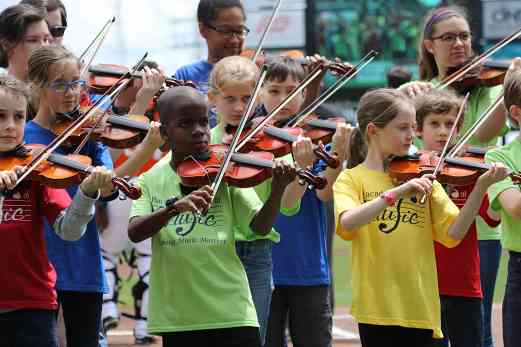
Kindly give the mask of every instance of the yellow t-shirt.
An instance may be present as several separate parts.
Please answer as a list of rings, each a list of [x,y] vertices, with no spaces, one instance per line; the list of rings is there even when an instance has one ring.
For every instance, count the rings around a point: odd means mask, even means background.
[[[406,198],[398,200],[394,206],[386,208],[374,221],[356,230],[344,230],[339,223],[339,216],[344,212],[377,198],[384,192],[395,186],[387,173],[371,170],[362,164],[341,173],[333,187],[334,192],[336,229],[337,234],[344,239],[353,241],[352,248],[352,280],[353,296],[352,313],[360,323],[380,325],[390,325],[433,330],[434,338],[441,338],[440,307],[433,239],[449,247],[455,247],[459,242],[448,236],[448,230],[459,211],[438,182],[434,182],[434,191],[423,205],[416,198]]]

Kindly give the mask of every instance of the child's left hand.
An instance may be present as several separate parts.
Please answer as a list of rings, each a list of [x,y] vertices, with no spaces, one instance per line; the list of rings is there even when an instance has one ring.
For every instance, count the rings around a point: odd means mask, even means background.
[[[97,195],[98,190],[101,190],[101,195],[108,196],[115,189],[112,183],[112,179],[114,175],[113,172],[104,167],[100,166],[93,168],[89,176],[86,177],[80,185],[80,189],[82,190],[84,194],[94,199]]]
[[[484,188],[488,188],[489,186],[506,178],[510,174],[510,170],[501,163],[492,163],[491,168],[477,179],[476,185],[480,185]]]
[[[158,122],[152,121],[150,124],[150,128],[147,133],[143,141],[143,145],[147,148],[154,149],[158,148],[164,144],[165,142],[164,138],[161,136],[160,129],[160,125],[162,125]]]
[[[143,83],[136,95],[136,99],[145,102],[145,103],[151,100],[154,96],[161,88],[165,81],[165,77],[163,73],[155,69],[152,69],[147,66],[145,66],[142,72],[142,79]]]
[[[352,133],[353,127],[349,124],[339,123],[332,139],[332,152],[337,154],[340,161],[345,160],[346,154],[348,152],[348,148],[350,139],[351,131]]]
[[[275,165],[272,171],[272,192],[278,192],[283,193],[286,187],[286,186],[293,182],[296,176],[296,170],[295,166],[286,162],[282,160],[275,160]]]
[[[298,136],[297,141],[293,142],[292,147],[292,152],[295,160],[297,164],[300,168],[308,168],[312,166],[315,160],[315,155],[313,152],[313,145],[311,140],[307,137]]]

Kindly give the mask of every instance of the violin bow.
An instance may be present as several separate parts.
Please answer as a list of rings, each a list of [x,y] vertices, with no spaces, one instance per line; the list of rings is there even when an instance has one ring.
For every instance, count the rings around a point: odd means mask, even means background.
[[[270,30],[276,16],[281,6],[282,2],[282,0],[278,0],[278,1],[272,12],[271,16],[258,44],[257,48],[254,55],[253,56],[252,61],[255,62],[259,55],[260,55],[262,47],[267,36],[267,34]]]
[[[241,119],[236,132],[227,151],[223,162],[213,183],[211,187],[214,193],[212,196],[211,204],[222,182],[229,165],[231,161],[233,155],[236,150],[241,133],[245,127],[255,106],[255,101],[257,98],[261,88],[264,82],[267,72],[267,67],[265,64],[261,69],[260,75],[257,81],[253,92],[249,100],[244,114]]]
[[[496,44],[480,55],[471,60],[468,64],[457,71],[450,75],[445,78],[435,86],[436,88],[443,89],[459,79],[469,71],[480,64],[505,46],[515,40],[521,36],[521,28],[516,31],[510,35],[504,38]]]
[[[300,85],[287,95],[287,97],[277,106],[273,109],[271,113],[266,116],[260,123],[252,129],[247,134],[239,143],[236,148],[236,151],[238,151],[254,136],[280,111],[297,95],[301,92],[315,79],[321,74],[326,67],[322,65],[317,67],[302,81]]]
[[[35,157],[29,164],[25,166],[23,174],[18,177],[12,190],[22,181],[42,162],[67,139],[70,135],[87,121],[92,113],[99,109],[99,106],[104,103],[107,99],[112,98],[116,94],[123,90],[126,85],[124,82],[119,85],[115,84],[93,104],[85,114],[74,121],[61,135],[56,137],[45,149],[37,155]],[[146,53],[136,66],[141,65],[148,55],[148,53]],[[121,79],[129,77],[130,72],[121,77]]]
[[[117,89],[110,97],[110,101],[106,108],[89,130],[86,135],[82,140],[73,153],[74,154],[78,154],[83,148],[88,141],[92,134],[99,125],[107,113],[109,107],[114,103],[116,99],[125,89],[125,88],[131,81],[134,77],[134,73],[140,69],[144,62],[144,58],[138,62],[138,64],[131,69],[128,73],[131,77],[127,79],[122,83],[123,87]],[[122,80],[119,78],[118,83]]]
[[[474,123],[460,139],[455,146],[452,147],[447,156],[450,157],[455,157],[456,155],[470,139],[484,122],[486,121],[501,104],[503,100],[504,93],[502,92],[493,103],[488,106],[488,107],[475,123]]]
[[[445,161],[447,150],[450,144],[454,138],[456,134],[456,130],[458,126],[460,120],[464,112],[470,93],[467,93],[464,98],[461,105],[454,123],[449,134],[449,136],[443,148],[442,152],[440,156],[437,164],[432,174],[436,178],[442,166]],[[424,194],[420,201],[422,204],[425,203],[426,198],[426,194]]]
[[[358,64],[335,81],[336,82],[332,85],[325,91],[314,101],[289,120],[286,124],[286,126],[298,126],[305,118],[311,114],[349,81],[360,73],[362,69],[370,63],[378,54],[378,52],[372,50],[362,58]]]
[[[102,29],[91,43],[87,48],[82,54],[79,59],[82,62],[85,55],[90,49],[96,41],[97,43],[96,47],[87,64],[83,64],[82,68],[80,72],[80,76],[84,76],[84,75],[88,70],[102,45],[106,38],[112,26],[115,21],[115,17],[111,17],[113,18],[109,19]]]

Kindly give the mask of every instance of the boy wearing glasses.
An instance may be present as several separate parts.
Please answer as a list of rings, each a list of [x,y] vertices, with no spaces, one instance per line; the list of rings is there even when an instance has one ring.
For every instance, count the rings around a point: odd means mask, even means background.
[[[199,3],[197,13],[200,34],[205,39],[208,49],[208,57],[191,64],[183,66],[177,70],[174,77],[180,79],[193,81],[202,93],[207,94],[208,90],[208,80],[214,64],[226,57],[240,54],[244,46],[244,42],[249,30],[245,25],[246,16],[242,2],[239,0],[201,0]],[[209,113],[210,121],[210,127],[214,127],[217,123],[216,115],[214,110],[210,109]]]

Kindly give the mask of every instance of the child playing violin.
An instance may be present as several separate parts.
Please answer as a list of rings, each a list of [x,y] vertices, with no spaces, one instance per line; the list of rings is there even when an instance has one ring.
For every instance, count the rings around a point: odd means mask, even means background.
[[[259,76],[259,69],[251,60],[238,56],[231,56],[222,59],[215,65],[210,75],[208,96],[210,104],[214,105],[219,121],[216,127],[212,128],[210,132],[210,141],[213,145],[222,143],[224,137],[232,128],[236,128],[240,122]],[[266,235],[258,235],[248,228],[244,229],[237,227],[233,229],[236,243],[236,251],[245,269],[247,276],[260,327],[261,343],[264,344],[266,333],[273,281],[272,276],[272,262],[271,255],[272,243],[279,243],[280,235],[273,229]],[[299,183],[295,181],[288,185],[282,198],[281,207],[281,213],[288,215],[295,214],[299,210],[298,193],[301,189]],[[295,144],[293,153],[298,165],[308,166],[306,161],[309,156],[310,148],[309,140],[299,139]],[[271,180],[267,180],[254,188],[261,201],[266,201],[271,193]],[[289,154],[281,158],[285,161],[293,162],[293,158]],[[164,163],[171,160],[171,154],[169,154],[159,162]]]
[[[119,323],[119,312],[118,307],[119,285],[118,266],[122,252],[129,249],[135,256],[127,257],[134,260],[130,265],[136,268],[138,280],[132,288],[132,296],[134,301],[135,317],[134,336],[136,344],[149,344],[155,341],[154,337],[149,334],[147,328],[149,280],[151,253],[151,241],[148,239],[136,244],[131,243],[127,236],[128,220],[132,201],[121,193],[119,198],[106,203],[105,208],[98,208],[96,212],[98,216],[104,213],[106,223],[99,223],[101,248],[104,267],[109,289],[108,293],[103,295],[102,318],[104,331],[116,328]],[[165,79],[156,62],[144,61],[140,79],[134,79],[130,84],[114,101],[111,112],[122,116],[128,114],[147,114],[150,102],[163,85]],[[122,150],[111,148],[110,152],[116,169],[129,164],[136,170],[130,174],[135,177],[149,169],[163,156],[163,152],[158,148],[164,144],[157,127],[153,127],[151,131],[142,143],[135,147]],[[133,165],[135,155],[142,156],[140,162],[147,161],[140,168]],[[160,120],[153,118],[149,117],[155,121]]]
[[[449,340],[452,347],[471,346],[481,346],[483,318],[482,309],[482,293],[480,277],[480,263],[476,227],[473,221],[459,245],[450,249],[437,242],[434,243],[441,305],[441,326],[444,338],[437,341],[436,346],[448,346]],[[457,114],[463,100],[452,92],[440,90],[431,90],[415,98],[417,136],[422,139],[424,150],[441,152],[457,119]],[[472,192],[475,184],[463,186],[445,186],[448,195],[458,208],[462,208]],[[489,202],[486,195],[482,202],[478,214],[492,227],[499,225],[498,215],[489,210]],[[456,130],[460,129],[463,119],[458,123]]]
[[[66,243],[56,237],[50,225],[46,225],[46,242],[48,254],[58,274],[56,286],[58,293],[58,300],[63,310],[66,330],[67,344],[74,346],[97,345],[101,322],[102,293],[108,291],[101,257],[98,231],[94,220],[87,227],[86,234],[76,243]],[[60,115],[69,113],[78,107],[81,93],[86,83],[80,76],[80,65],[76,57],[62,46],[45,46],[37,49],[30,55],[28,79],[32,84],[34,93],[33,99],[37,100],[37,113],[33,121],[27,123],[25,131],[25,142],[30,143],[48,144],[58,136],[52,132],[53,126],[60,121]],[[94,165],[101,165],[112,169],[112,161],[107,148],[99,142],[89,140],[79,153],[90,157]],[[136,154],[133,158],[114,171],[117,176],[126,176],[141,166],[147,158]],[[107,201],[118,197],[119,192],[109,186],[101,191],[101,200]],[[67,154],[72,152],[73,148],[61,146],[56,152]],[[155,124],[146,136],[154,137],[154,132],[158,132],[158,125]],[[67,189],[71,196],[76,192],[77,185]]]
[[[323,174],[329,183],[322,191],[300,186],[294,195],[294,199],[300,200],[300,208],[297,214],[290,216],[280,214],[274,226],[281,236],[280,242],[272,246],[273,258],[273,277],[275,286],[270,309],[266,346],[283,346],[285,342],[285,329],[288,316],[291,337],[294,344],[300,346],[331,346],[332,315],[329,294],[330,277],[327,252],[327,218],[325,202],[332,198],[332,185],[341,169],[326,168]],[[261,102],[269,113],[296,88],[307,75],[300,63],[288,57],[275,58],[269,65],[265,83],[261,93]],[[332,151],[337,153],[342,163],[345,158],[349,131],[348,126],[343,124],[338,127],[333,139]],[[287,120],[303,107],[305,96],[304,92],[295,97],[275,118],[275,122]],[[304,137],[304,153],[300,157],[294,156],[299,166],[304,167],[312,166],[316,159],[313,153],[310,140]],[[313,170],[317,173],[324,170],[316,166]]]
[[[500,212],[502,224],[502,234],[501,242],[504,249],[508,250],[509,256],[507,282],[502,311],[503,315],[503,338],[505,347],[519,346],[521,342],[521,331],[518,326],[521,321],[521,241],[520,227],[521,213],[521,193],[518,185],[509,178],[506,179],[491,186],[488,190],[491,208]],[[521,58],[515,58],[505,78],[504,85],[504,101],[510,117],[516,123],[521,124]],[[502,147],[488,151],[485,156],[485,161],[491,163],[502,163],[512,170],[517,171],[521,170],[520,151],[521,137],[519,136],[510,143]]]
[[[144,194],[133,204],[128,232],[130,239],[136,242],[152,237],[152,254],[149,332],[163,335],[163,346],[260,346],[258,323],[245,272],[235,250],[235,225],[242,230],[250,230],[259,235],[268,235],[280,207],[280,202],[286,186],[295,178],[295,168],[281,161],[274,166],[270,194],[263,206],[254,190],[233,188],[224,183],[216,193],[208,185],[198,189],[183,186],[177,171],[178,166],[187,158],[197,158],[208,152],[210,139],[208,115],[208,106],[204,97],[192,88],[180,87],[167,90],[160,97],[157,105],[161,122],[161,133],[171,147],[171,162],[161,162],[139,177],[139,184]]]
[[[0,346],[34,346],[57,347],[55,314],[58,307],[55,288],[56,272],[49,259],[45,248],[44,227],[44,219],[53,227],[55,235],[67,243],[79,239],[85,232],[87,224],[92,218],[94,213],[94,203],[99,196],[99,189],[112,186],[112,173],[104,168],[96,167],[92,172],[80,185],[72,200],[65,190],[49,188],[35,181],[24,180],[16,187],[11,195],[0,196],[0,242],[7,246],[1,253],[0,268],[0,278],[3,287],[0,293]],[[16,155],[23,141],[26,116],[28,89],[23,83],[8,75],[0,75],[0,156]],[[13,188],[22,168],[17,168],[10,171],[0,171],[0,191]]]
[[[448,247],[455,247],[469,230],[479,209],[487,187],[505,177],[508,173],[504,167],[493,168],[479,178],[474,189],[460,212],[437,181],[432,182],[432,174],[417,178],[396,186],[387,171],[389,157],[407,155],[414,136],[415,109],[406,96],[400,92],[392,89],[378,89],[367,93],[361,98],[357,115],[359,128],[352,136],[349,169],[342,172],[333,186],[336,209],[337,234],[344,239],[352,241],[352,275],[353,297],[352,313],[358,321],[362,346],[432,346],[432,338],[442,338],[440,326],[440,304],[437,283],[435,256],[433,240]],[[364,159],[357,154],[363,146],[367,146]],[[425,202],[416,195],[429,194]]]

